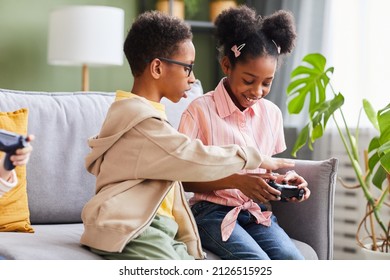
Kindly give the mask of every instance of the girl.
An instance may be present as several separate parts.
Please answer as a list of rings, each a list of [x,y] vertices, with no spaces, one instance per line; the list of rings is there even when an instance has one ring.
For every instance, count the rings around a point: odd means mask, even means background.
[[[193,139],[198,138],[206,145],[223,145],[234,144],[256,148],[260,153],[270,156],[281,152],[286,148],[284,138],[282,116],[278,107],[264,98],[270,91],[280,55],[291,52],[296,38],[293,16],[285,11],[279,11],[265,18],[256,15],[255,11],[245,6],[225,10],[215,21],[221,68],[226,76],[221,80],[216,89],[193,101],[183,114],[179,129]],[[277,223],[276,217],[270,212],[269,201],[276,200],[272,189],[268,184],[270,173],[263,174],[265,169],[256,169],[235,174],[221,180],[201,183],[184,183],[185,190],[196,194],[190,201],[204,247],[218,255],[223,259],[302,259],[303,257],[288,236]],[[277,176],[277,182],[287,182],[304,189],[306,193],[301,201],[309,198],[310,192],[304,179],[291,170],[286,174]]]

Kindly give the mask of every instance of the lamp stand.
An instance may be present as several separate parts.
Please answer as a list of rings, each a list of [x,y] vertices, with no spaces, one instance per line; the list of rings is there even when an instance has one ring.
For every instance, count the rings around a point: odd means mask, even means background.
[[[82,91],[87,92],[85,91],[89,91],[89,73],[88,66],[85,64],[83,64],[82,67]]]

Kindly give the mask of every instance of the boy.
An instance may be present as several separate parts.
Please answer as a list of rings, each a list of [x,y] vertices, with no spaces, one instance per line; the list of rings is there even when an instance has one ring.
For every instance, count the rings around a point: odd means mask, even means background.
[[[99,135],[88,141],[92,150],[86,159],[86,168],[96,176],[96,194],[84,207],[82,215],[85,230],[81,238],[81,243],[90,247],[92,251],[108,259],[203,259],[204,257],[195,221],[185,199],[181,181],[208,181],[225,177],[245,168],[253,169],[259,166],[269,169],[293,166],[293,161],[262,156],[254,149],[250,147],[243,148],[237,145],[231,145],[223,147],[205,146],[198,140],[192,141],[186,136],[177,132],[166,120],[164,106],[159,103],[164,96],[173,102],[178,102],[186,93],[195,79],[193,71],[195,51],[189,26],[179,19],[155,11],[142,13],[131,27],[124,44],[124,51],[134,77],[134,82],[131,92],[117,91],[117,101],[113,103],[109,110]],[[281,194],[275,190],[275,195]]]

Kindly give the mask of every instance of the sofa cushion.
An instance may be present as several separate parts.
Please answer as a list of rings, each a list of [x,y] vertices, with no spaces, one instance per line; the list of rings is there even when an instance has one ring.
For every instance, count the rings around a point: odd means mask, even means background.
[[[95,177],[88,173],[84,166],[84,159],[89,150],[87,143],[88,138],[98,133],[104,119],[109,106],[114,101],[114,93],[104,93],[94,92],[86,93],[80,92],[68,93],[25,92],[0,89],[0,111],[12,111],[22,108],[28,108],[29,112],[28,123],[28,133],[36,136],[33,145],[34,149],[27,167],[28,197],[30,212],[30,219],[33,224],[46,223],[70,223],[81,222],[80,214],[83,206],[93,194],[95,189]]]
[[[0,258],[12,260],[14,259],[19,260],[88,260],[101,259],[101,257],[93,253],[79,243],[81,233],[83,232],[83,224],[79,223],[80,224],[38,225],[34,225],[35,233],[33,234],[24,234],[15,232],[5,233],[0,233],[0,237],[1,241],[0,246]]]
[[[291,240],[302,254],[304,256],[305,260],[318,260],[318,257],[316,251],[309,245],[303,242],[293,239]],[[206,249],[204,249],[204,251],[206,254],[206,259],[209,260],[220,260],[220,259],[217,255],[210,251]]]
[[[291,237],[311,245],[318,254],[319,259],[333,259],[333,213],[335,188],[337,177],[338,159],[334,158],[329,159],[316,161],[310,160],[295,160],[295,166],[293,169],[307,181],[311,194],[309,199],[301,203],[292,203],[274,202],[272,205],[273,211],[278,218],[279,223]],[[276,171],[283,175],[288,169],[283,169]]]
[[[183,113],[191,102],[198,97],[203,95],[203,90],[202,85],[200,80],[195,80],[191,87],[191,90],[186,92],[187,96],[186,98],[182,98],[179,102],[175,103],[171,102],[171,101],[164,97],[161,99],[161,103],[165,105],[167,118],[170,123],[171,123],[177,130],[180,123],[182,113]]]
[[[27,186],[26,177],[26,166],[17,166],[15,170],[18,180],[18,184],[8,192],[3,195],[0,199],[0,231],[9,231],[34,232],[29,220],[30,215],[28,206],[28,202],[26,184]],[[9,131],[19,134],[26,135],[27,127],[28,109],[23,108],[12,112],[0,112],[0,128]],[[0,152],[0,158],[5,154]]]

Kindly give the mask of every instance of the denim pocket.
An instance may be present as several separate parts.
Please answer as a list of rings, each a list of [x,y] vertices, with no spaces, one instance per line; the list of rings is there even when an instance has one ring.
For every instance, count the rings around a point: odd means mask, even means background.
[[[195,217],[196,217],[201,213],[202,213],[205,208],[207,208],[207,205],[208,203],[204,201],[200,201],[202,202],[199,202],[195,204],[191,207],[192,212],[194,216]]]
[[[216,204],[208,201],[201,201],[192,206],[191,211],[192,209],[193,214],[196,219],[201,219],[202,217],[210,215],[210,214],[214,216],[217,212],[219,213],[224,212],[223,216],[224,216],[234,207]]]
[[[212,212],[222,206],[211,202],[205,201],[201,201],[192,206],[191,210],[192,210],[194,216],[196,217],[200,216],[204,216],[211,212]]]

